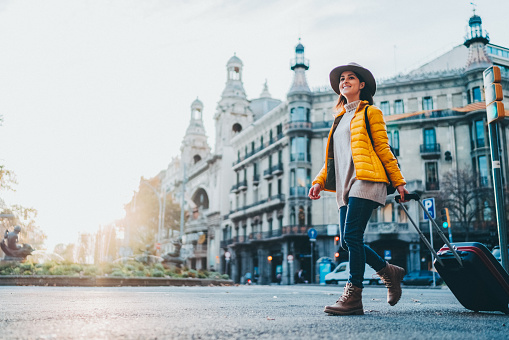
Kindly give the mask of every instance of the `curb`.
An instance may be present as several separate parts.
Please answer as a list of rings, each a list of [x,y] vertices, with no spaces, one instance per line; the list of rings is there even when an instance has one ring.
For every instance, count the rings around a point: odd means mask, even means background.
[[[26,275],[8,275],[4,276],[0,276],[0,286],[70,286],[93,287],[110,287],[133,286],[229,286],[234,284],[232,280],[197,279],[195,278],[170,278],[148,277],[128,277],[90,276],[64,276],[54,275],[56,276]]]

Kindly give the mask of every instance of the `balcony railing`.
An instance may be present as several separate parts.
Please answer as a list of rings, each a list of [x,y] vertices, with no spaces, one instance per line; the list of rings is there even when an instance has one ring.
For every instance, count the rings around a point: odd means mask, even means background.
[[[310,162],[310,155],[305,153],[294,153],[292,154],[291,155],[291,161],[294,162]]]
[[[425,159],[430,159],[439,158],[440,156],[440,144],[436,143],[434,144],[421,144],[420,147],[420,153],[422,158]]]
[[[295,131],[312,131],[312,123],[307,121],[293,121],[285,124],[285,128],[286,132]]]
[[[238,183],[238,189],[241,190],[247,190],[247,181],[245,180]]]
[[[257,174],[255,175],[253,175],[253,185],[258,185],[260,180],[260,176]]]
[[[231,189],[231,192],[235,193],[239,192],[239,183],[235,184],[234,184]]]
[[[264,169],[263,178],[265,179],[269,179],[273,177],[272,168],[270,168],[265,170]]]
[[[290,195],[293,196],[307,196],[310,188],[306,187],[291,187],[290,190]]]
[[[282,173],[283,173],[283,165],[284,164],[280,163],[276,165],[271,168],[271,171],[273,175],[278,175]]]

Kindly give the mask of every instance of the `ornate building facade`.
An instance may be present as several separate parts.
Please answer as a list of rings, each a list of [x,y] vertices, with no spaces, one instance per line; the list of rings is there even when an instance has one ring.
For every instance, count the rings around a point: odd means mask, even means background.
[[[294,284],[293,274],[302,267],[310,274],[319,258],[333,258],[337,248],[333,243],[338,231],[338,212],[334,194],[324,193],[322,199],[313,202],[306,197],[313,178],[323,165],[328,134],[332,123],[337,96],[331,89],[311,90],[305,78],[310,65],[304,54],[304,47],[299,41],[291,65],[294,77],[285,101],[272,98],[266,83],[259,98],[248,100],[243,85],[243,62],[235,55],[226,64],[227,80],[215,113],[215,146],[213,151],[209,147],[202,120],[203,104],[198,100],[192,103],[190,124],[183,141],[180,156],[173,159],[166,172],[163,187],[177,195],[183,190],[187,215],[183,249],[188,266],[198,269],[214,269],[230,275],[235,282],[243,282],[249,275],[262,284],[277,282]],[[503,86],[509,92],[509,49],[489,43],[489,36],[482,28],[481,18],[475,14],[469,21],[469,30],[463,44],[411,72],[378,82],[375,104],[385,113],[390,142],[396,151],[409,190],[419,192],[424,197],[434,197],[440,190],[440,181],[448,171],[468,166],[478,172],[478,187],[491,187],[491,167],[483,92],[483,70],[494,64],[502,68]],[[389,196],[386,206],[375,210],[366,231],[365,239],[377,252],[409,271],[421,269],[427,260],[416,232]],[[509,164],[508,158],[507,123],[503,121],[499,123],[502,146],[502,171],[507,184]],[[415,220],[421,221],[423,230],[428,229],[414,201],[406,204]],[[317,231],[316,242],[310,242],[307,232],[311,227]],[[489,228],[490,223],[479,223],[478,229]],[[170,251],[170,234],[163,246]],[[490,212],[484,217],[489,220]]]

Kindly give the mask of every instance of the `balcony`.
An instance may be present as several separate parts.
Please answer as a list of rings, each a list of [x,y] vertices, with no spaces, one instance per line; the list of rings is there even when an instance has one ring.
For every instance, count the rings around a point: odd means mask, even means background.
[[[440,182],[426,182],[426,191],[436,191],[440,190],[439,183]]]
[[[269,179],[273,177],[272,168],[268,168],[270,169],[264,170],[263,177],[265,179]]]
[[[255,186],[259,184],[260,178],[261,177],[257,174],[255,175],[253,175],[253,185],[255,185]]]
[[[288,226],[284,226],[282,232],[283,236],[288,235],[303,235],[307,236],[308,229],[312,227],[313,226],[307,225],[290,225]]]
[[[239,183],[235,184],[234,184],[231,189],[231,192],[234,193],[238,193],[240,191],[239,187]]]
[[[242,191],[248,190],[247,189],[247,181],[245,180],[240,182],[236,185],[238,185],[238,189]]]
[[[276,176],[282,174],[283,172],[283,165],[284,164],[280,163],[271,168],[271,170],[272,174]]]
[[[310,155],[305,153],[294,153],[290,155],[291,161],[292,162],[310,162]]]
[[[309,189],[311,188],[305,187],[291,187],[290,190],[290,196],[299,196],[297,197],[303,196],[307,197],[309,192]]]
[[[440,157],[440,144],[436,143],[434,144],[421,144],[420,147],[420,152],[422,159],[439,159]]]
[[[270,211],[277,207],[285,204],[285,194],[278,194],[269,197],[266,199],[260,200],[254,203],[237,208],[236,210],[230,213],[229,218],[233,221],[245,218],[245,217],[252,216],[264,211]]]
[[[285,124],[285,129],[286,133],[295,132],[302,132],[300,131],[307,132],[312,132],[312,123],[307,121],[293,121]]]

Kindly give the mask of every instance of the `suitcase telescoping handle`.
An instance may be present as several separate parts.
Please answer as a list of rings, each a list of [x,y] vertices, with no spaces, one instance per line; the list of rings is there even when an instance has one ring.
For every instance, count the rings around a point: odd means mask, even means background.
[[[438,233],[440,237],[447,245],[454,256],[458,262],[461,267],[462,265],[462,261],[455,249],[451,244],[445,235],[439,227],[428,211],[421,202],[420,197],[417,193],[410,193],[405,195],[405,200],[415,200],[420,206],[429,219],[432,223],[435,229]],[[420,229],[413,220],[405,206],[400,202],[402,196],[398,195],[394,197],[396,201],[405,212],[407,216],[425,244],[431,252],[436,261],[440,263],[443,267],[443,262],[437,255],[433,247],[426,238]]]

